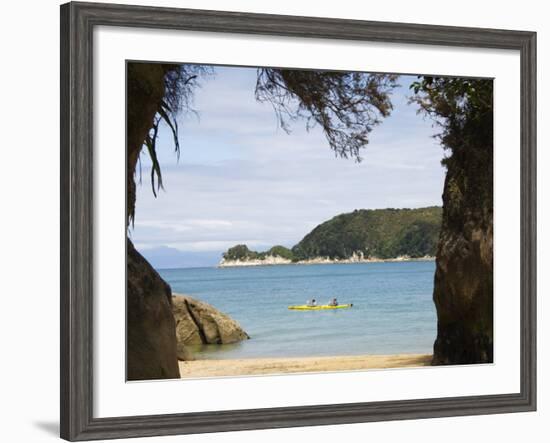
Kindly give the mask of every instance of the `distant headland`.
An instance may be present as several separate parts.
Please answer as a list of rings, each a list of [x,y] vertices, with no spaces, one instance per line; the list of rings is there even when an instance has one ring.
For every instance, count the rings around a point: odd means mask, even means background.
[[[432,207],[409,209],[383,209],[369,210],[363,209],[338,215],[316,227],[297,244],[291,248],[279,245],[262,252],[250,250],[244,243],[229,248],[223,255],[218,267],[306,264],[391,262],[418,260],[434,260],[441,226],[442,207]]]

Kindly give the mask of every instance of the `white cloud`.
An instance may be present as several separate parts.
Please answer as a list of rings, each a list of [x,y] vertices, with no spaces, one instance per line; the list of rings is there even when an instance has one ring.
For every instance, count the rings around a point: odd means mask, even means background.
[[[254,75],[226,69],[197,92],[196,105],[201,113],[200,121],[190,119],[182,122],[182,152],[179,164],[175,160],[169,136],[163,131],[159,154],[166,192],[161,191],[156,199],[151,194],[148,161],[143,161],[143,185],[138,187],[135,228],[131,235],[137,244],[146,247],[165,245],[186,251],[222,251],[237,243],[246,243],[252,247],[267,247],[277,244],[292,246],[316,225],[340,213],[362,208],[415,207],[441,204],[444,171],[440,164],[443,152],[432,137],[433,132],[430,123],[415,115],[415,109],[398,98],[394,115],[374,129],[362,163],[335,158],[320,130],[305,131],[303,122],[296,122],[292,134],[276,129],[275,118],[270,107],[257,104],[253,97]]]

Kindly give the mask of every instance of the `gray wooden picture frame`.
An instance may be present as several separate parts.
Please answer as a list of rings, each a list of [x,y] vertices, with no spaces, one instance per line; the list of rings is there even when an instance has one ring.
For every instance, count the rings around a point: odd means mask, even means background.
[[[530,411],[536,410],[536,33],[531,32],[318,18],[87,3],[69,3],[61,6],[61,214],[61,437],[70,441],[305,426]],[[93,80],[93,29],[99,25],[107,26],[222,32],[317,38],[505,49],[519,51],[521,60],[521,393],[476,396],[245,410],[99,418],[93,416],[93,203]]]

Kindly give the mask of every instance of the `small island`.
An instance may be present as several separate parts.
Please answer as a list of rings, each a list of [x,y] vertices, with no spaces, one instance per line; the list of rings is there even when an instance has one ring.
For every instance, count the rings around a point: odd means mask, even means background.
[[[224,253],[218,267],[283,265],[300,264],[359,263],[418,260],[434,260],[441,225],[442,207],[433,207],[410,209],[381,209],[369,210],[363,209],[339,215],[317,226],[297,244],[291,248],[280,245],[274,246],[267,251],[259,252],[251,250],[243,243],[230,248]]]

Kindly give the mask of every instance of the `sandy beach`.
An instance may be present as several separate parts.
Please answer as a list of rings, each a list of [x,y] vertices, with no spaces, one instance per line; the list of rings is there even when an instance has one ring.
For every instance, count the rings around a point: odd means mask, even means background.
[[[333,371],[339,371],[417,367],[430,365],[432,354],[397,354],[395,355],[372,355],[317,357],[287,358],[260,358],[240,359],[183,361],[179,363],[181,378],[209,377],[278,374]]]

